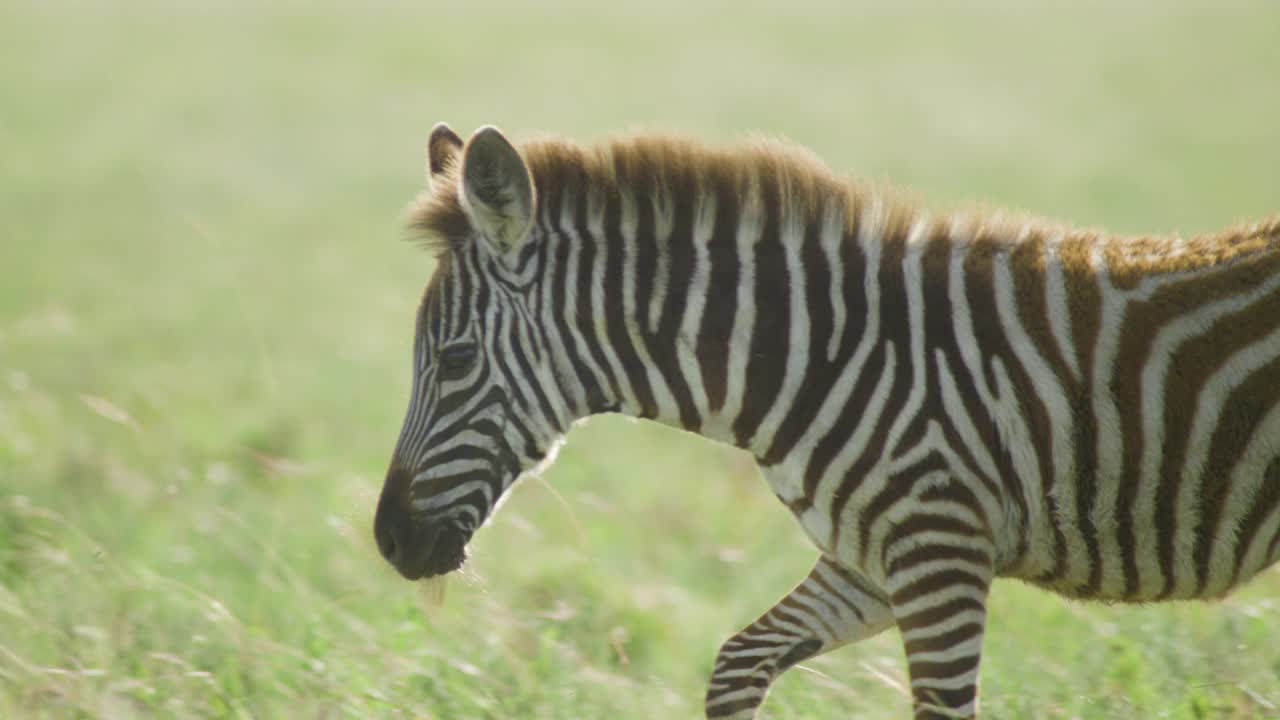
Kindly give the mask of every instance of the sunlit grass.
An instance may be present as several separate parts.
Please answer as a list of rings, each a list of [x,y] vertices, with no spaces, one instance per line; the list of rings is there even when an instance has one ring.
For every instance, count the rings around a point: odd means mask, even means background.
[[[548,129],[591,139],[636,126],[674,127],[716,139],[754,130],[791,135],[843,170],[908,184],[941,205],[978,200],[1121,229],[1198,231],[1280,210],[1277,9],[1270,5],[1031,9],[1012,4],[956,12],[924,4],[893,10],[829,3],[805,5],[493,5],[430,10],[410,6],[31,4],[0,10],[0,525],[0,717],[233,717],[632,718],[696,716],[717,645],[806,574],[814,554],[742,454],[644,423],[604,418],[577,429],[546,479],[526,482],[474,544],[474,562],[436,607],[379,560],[369,532],[374,503],[406,398],[411,319],[430,261],[402,239],[401,210],[421,185],[422,144],[432,123],[446,119],[461,131],[494,122],[517,135]],[[982,679],[990,718],[1280,717],[1280,575],[1272,571],[1229,602],[1118,609],[1069,603],[1012,583],[997,585]],[[904,716],[906,676],[896,635],[889,633],[790,672],[768,702],[769,718]]]

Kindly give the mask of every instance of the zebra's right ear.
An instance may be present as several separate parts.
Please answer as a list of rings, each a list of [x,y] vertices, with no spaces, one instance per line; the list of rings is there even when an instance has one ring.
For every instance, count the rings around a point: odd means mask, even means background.
[[[427,177],[430,188],[441,181],[441,176],[445,170],[456,162],[464,144],[462,139],[444,122],[440,122],[433,127],[428,141],[427,152]]]
[[[495,127],[487,126],[475,132],[464,147],[459,183],[461,205],[476,229],[488,240],[499,256],[508,256],[527,239],[534,222],[534,192],[533,181],[528,168],[517,149]]]

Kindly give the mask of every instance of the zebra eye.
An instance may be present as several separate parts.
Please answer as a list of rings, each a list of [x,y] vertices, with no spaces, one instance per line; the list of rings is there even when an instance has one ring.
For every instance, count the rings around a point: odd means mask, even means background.
[[[442,350],[439,357],[439,361],[442,369],[451,375],[461,374],[470,368],[476,359],[477,349],[475,344],[468,343],[448,347]]]

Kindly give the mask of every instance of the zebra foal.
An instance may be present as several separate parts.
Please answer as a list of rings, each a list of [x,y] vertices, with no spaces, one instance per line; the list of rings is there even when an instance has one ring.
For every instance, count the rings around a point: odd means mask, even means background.
[[[767,141],[721,150],[670,137],[636,136],[589,148],[550,138],[515,148],[493,127],[482,128],[466,142],[441,123],[428,141],[429,188],[412,209],[413,225],[439,257],[417,314],[412,395],[375,516],[375,535],[382,554],[409,579],[451,572],[464,563],[466,543],[519,475],[548,460],[572,422],[594,413],[615,412],[657,420],[751,451],[771,487],[822,554],[811,572],[786,598],[722,645],[710,679],[705,711],[712,718],[753,718],[773,679],[795,663],[896,626],[903,636],[916,718],[974,717],[988,588],[995,577],[1015,577],[1071,597],[1133,602],[1221,596],[1274,562],[1280,554],[1280,219],[1189,239],[1116,237],[993,213],[929,214],[886,190],[866,189],[840,178],[801,150]]]

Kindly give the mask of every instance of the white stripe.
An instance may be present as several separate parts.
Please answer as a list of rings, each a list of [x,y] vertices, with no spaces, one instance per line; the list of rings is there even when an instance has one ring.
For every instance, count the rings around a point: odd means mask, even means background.
[[[1000,475],[990,449],[984,441],[973,423],[968,411],[959,395],[958,385],[947,359],[946,351],[939,347],[935,352],[935,360],[939,375],[939,389],[947,419],[952,428],[966,443],[965,447],[977,462],[981,471],[990,479],[997,482]],[[983,493],[983,486],[979,484],[972,488],[977,492]]]
[[[708,702],[708,707],[713,708],[720,705],[725,704],[741,699],[760,696],[764,691],[751,686],[739,689],[733,692],[718,696]]]
[[[587,232],[593,242],[594,250],[590,310],[594,328],[600,333],[600,340],[597,344],[609,365],[622,397],[617,398],[620,411],[637,417],[641,411],[628,375],[624,372],[621,362],[606,333],[607,320],[604,281],[610,250],[604,230],[605,199],[601,190],[590,190],[587,195]],[[616,292],[616,288],[610,288],[610,292]]]
[[[491,502],[492,486],[485,480],[476,479],[468,481],[444,491],[425,497],[414,498],[411,503],[413,509],[424,514],[440,508],[447,508],[457,501],[477,491],[481,492],[485,498],[487,504]]]
[[[929,227],[928,219],[920,218],[914,221],[908,233],[901,268],[908,309],[907,327],[909,335],[912,382],[907,397],[889,429],[884,448],[887,453],[896,446],[907,429],[915,420],[924,403],[928,385],[925,380],[927,371],[924,343],[924,304],[923,289],[924,281],[922,265],[923,254],[928,245],[925,236]]]
[[[1065,271],[1059,251],[1063,238],[1059,237],[1046,244],[1044,261],[1045,269],[1045,294],[1046,310],[1050,330],[1058,345],[1061,354],[1075,380],[1082,378],[1078,354],[1071,339],[1072,332],[1070,306],[1067,297]]]
[[[514,349],[508,349],[507,358],[531,405],[530,418],[536,418],[531,433],[544,442],[558,432],[558,428],[567,428],[574,418],[566,404],[564,395],[559,388],[559,381],[549,363],[548,349],[543,346],[532,325],[534,319],[524,314],[524,308],[511,308],[512,325],[526,361],[533,376],[529,378],[516,359]],[[539,389],[549,405],[552,417],[545,417],[546,411],[538,397]],[[553,326],[548,334],[554,334]],[[527,320],[520,323],[517,318]]]
[[[843,290],[844,262],[840,251],[844,241],[845,219],[840,208],[828,205],[822,215],[822,227],[819,237],[820,245],[830,273],[830,282],[829,293],[832,310],[833,330],[827,346],[827,359],[831,362],[835,361],[845,331],[847,310]]]
[[[636,300],[637,276],[637,249],[638,211],[636,198],[629,193],[623,192],[621,198],[620,234],[623,251],[622,275],[623,313],[628,322],[627,329],[632,345],[640,360],[653,395],[657,413],[656,421],[679,426],[679,415],[677,404],[660,371],[650,355],[641,333],[635,323],[637,312]]]
[[[696,354],[699,333],[705,310],[710,282],[710,265],[708,245],[713,232],[716,216],[716,198],[709,194],[701,194],[695,201],[691,234],[695,255],[686,296],[684,314],[679,323],[679,336],[676,342],[676,353],[680,370],[688,385],[695,405],[704,417],[709,406],[706,388]],[[732,443],[732,437],[712,437],[713,439]],[[701,434],[710,436],[704,422]]]
[[[566,197],[562,205],[560,225],[562,229],[558,241],[567,244],[568,250],[566,261],[567,267],[564,275],[566,286],[564,307],[556,308],[549,303],[546,312],[560,312],[563,324],[568,328],[572,345],[577,349],[580,360],[603,393],[610,393],[605,372],[598,366],[579,325],[581,315],[586,315],[589,327],[595,328],[600,326],[600,322],[593,313],[591,297],[578,297],[578,269],[581,259],[582,242],[574,225],[576,210],[575,203]]]
[[[813,495],[811,512],[823,518],[826,524],[826,537],[831,537],[833,502],[836,492],[848,479],[848,472],[865,450],[876,427],[876,419],[880,418],[891,392],[897,364],[895,346],[886,342],[884,368],[873,391],[864,413],[864,421],[858,423],[853,434],[841,448],[816,487]],[[843,544],[832,553],[839,557],[856,557],[861,550],[856,546],[856,533],[842,534]],[[861,490],[873,485],[870,478],[858,478],[862,485]],[[858,508],[856,500],[852,499],[845,506],[845,512]],[[842,517],[833,520],[847,526],[849,519]],[[870,472],[875,475],[877,468],[873,468]]]
[[[666,296],[669,290],[671,255],[670,239],[673,231],[674,215],[672,200],[665,188],[657,188],[652,196],[655,242],[657,252],[655,274],[652,280],[652,288],[649,306],[649,325],[648,330],[652,333],[657,333]]]
[[[981,626],[985,625],[986,612],[976,609],[968,609],[951,615],[936,623],[926,626],[901,630],[902,641],[906,642],[921,640],[940,635],[957,629],[965,625],[975,623]]]
[[[1072,450],[1073,411],[1068,402],[1066,390],[1021,323],[1009,256],[1002,254],[993,269],[995,299],[1002,330],[1019,363],[1033,384],[1033,396],[1040,401],[1048,415],[1050,439],[1050,448],[1042,448],[1031,438],[1028,418],[1021,413],[1018,391],[1009,378],[1003,364],[997,366],[1000,402],[993,408],[1005,447],[1009,448],[1014,470],[1027,503],[1026,532],[1042,541],[1030,543],[1025,564],[1030,571],[1040,572],[1053,566],[1052,518],[1045,517],[1047,488],[1051,478],[1043,477],[1036,450],[1050,452],[1050,468],[1057,476],[1053,479],[1054,492],[1059,493],[1064,485],[1074,485],[1075,454]],[[1064,347],[1062,353],[1067,354],[1070,348]]]
[[[1106,593],[1118,592],[1124,584],[1122,558],[1117,541],[1115,512],[1119,490],[1123,483],[1133,481],[1121,479],[1123,456],[1123,426],[1132,420],[1122,416],[1115,400],[1112,382],[1121,341],[1128,324],[1126,320],[1130,301],[1146,300],[1156,286],[1146,280],[1130,291],[1120,290],[1113,285],[1105,258],[1106,244],[1098,243],[1091,251],[1092,262],[1099,284],[1101,303],[1100,309],[1101,323],[1095,350],[1092,380],[1092,403],[1096,420],[1097,479],[1095,483],[1096,495],[1089,513],[1097,535],[1102,588]],[[1142,397],[1144,415],[1154,412],[1160,413],[1160,398]],[[1078,578],[1081,583],[1087,580],[1087,569],[1081,566]]]
[[[986,591],[969,584],[958,584],[935,593],[921,596],[905,603],[895,605],[893,609],[895,616],[902,618],[917,614],[961,598],[968,598],[985,605],[987,595]]]

